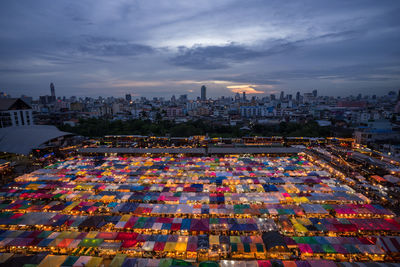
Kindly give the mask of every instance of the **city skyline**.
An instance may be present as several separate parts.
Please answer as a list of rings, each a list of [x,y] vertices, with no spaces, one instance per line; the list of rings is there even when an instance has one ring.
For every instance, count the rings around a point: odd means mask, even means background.
[[[203,2],[149,1],[138,3],[127,1],[87,1],[76,3],[45,1],[5,1],[1,4],[0,69],[0,89],[14,96],[27,95],[35,97],[49,94],[49,83],[55,82],[57,96],[122,96],[129,92],[136,97],[166,97],[184,94],[193,99],[200,95],[200,86],[207,85],[207,97],[232,96],[237,92],[245,92],[249,96],[266,96],[284,91],[290,94],[310,92],[316,88],[321,95],[342,96],[364,94],[381,95],[399,88],[400,47],[398,49],[400,19],[396,16],[400,6],[399,1],[336,1],[332,3],[322,3],[318,1],[304,1],[292,3],[283,3],[276,1],[252,1],[244,3],[236,1]]]
[[[22,96],[12,95],[7,92],[0,92],[0,98],[7,98],[18,99],[19,97],[34,100],[39,100],[42,98],[47,98],[50,102],[54,102],[57,98],[58,100],[75,99],[80,99],[89,98],[93,99],[100,98],[104,98],[125,99],[126,101],[130,101],[144,99],[150,100],[154,99],[167,101],[170,100],[180,98],[184,97],[186,101],[190,100],[201,101],[224,99],[234,99],[238,98],[248,100],[246,97],[247,91],[240,88],[228,95],[223,95],[215,97],[206,97],[207,88],[204,84],[199,88],[199,92],[198,96],[193,90],[192,98],[188,98],[188,94],[172,94],[158,97],[156,96],[152,96],[148,97],[135,94],[128,91],[121,95],[111,95],[107,96],[101,95],[94,96],[80,95],[56,95],[55,86],[52,81],[50,84],[50,94],[44,94],[43,96],[21,95]],[[388,96],[386,95],[393,96],[400,95],[400,91],[391,90],[387,92],[380,92],[377,94],[362,94],[360,93],[355,95],[351,94],[345,95],[318,95],[318,90],[316,89],[307,92],[303,92],[298,91],[294,94],[283,91],[273,91],[269,94],[255,94],[250,93],[252,99],[263,99],[267,98],[273,101],[277,99],[284,100],[290,100],[297,101],[305,95],[314,95],[312,96],[317,97],[340,99],[360,100]]]

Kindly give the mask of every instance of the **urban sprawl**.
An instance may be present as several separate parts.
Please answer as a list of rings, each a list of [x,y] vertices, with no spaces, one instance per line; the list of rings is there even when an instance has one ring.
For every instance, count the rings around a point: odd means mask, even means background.
[[[129,93],[123,98],[63,98],[55,96],[55,85],[51,84],[51,95],[34,100],[30,97],[12,98],[3,93],[0,99],[1,118],[0,139],[0,266],[123,266],[398,266],[400,259],[400,148],[399,144],[400,96],[395,91],[379,96],[327,97],[318,95],[317,91],[293,95],[282,93],[278,96],[248,97],[245,93],[216,99],[206,98],[207,88],[202,86],[199,99],[190,100],[184,95],[166,100],[162,98],[133,98]],[[87,119],[128,122],[136,119],[148,124],[159,121],[173,121],[176,125],[198,120],[208,124],[230,127],[237,126],[243,136],[218,136],[214,133],[205,133],[189,136],[142,134],[108,134],[100,136],[81,136],[65,129],[75,130]],[[283,123],[305,124],[311,121],[321,128],[330,127],[327,136],[258,136],[253,133],[256,127],[274,127]]]

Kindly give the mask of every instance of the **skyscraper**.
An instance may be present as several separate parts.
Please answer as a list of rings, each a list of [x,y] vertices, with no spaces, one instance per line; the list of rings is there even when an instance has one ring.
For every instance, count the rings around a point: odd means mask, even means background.
[[[184,95],[180,95],[179,100],[180,102],[185,103],[187,102],[187,94],[182,94]]]
[[[243,94],[243,102],[246,102],[247,101],[246,96],[246,92],[245,91],[241,94]]]
[[[55,98],[55,87],[53,83],[50,83],[51,95],[51,96]]]
[[[55,87],[53,83],[50,83],[50,87],[51,93],[50,102],[55,102],[56,100],[55,91]]]
[[[129,102],[133,99],[132,98],[131,94],[126,94],[125,96],[125,100]]]
[[[204,84],[201,88],[201,101],[206,101],[206,87]]]
[[[240,100],[240,94],[238,93],[236,93],[235,98],[235,102],[239,102]]]
[[[317,97],[318,93],[317,94],[317,90],[313,90],[312,93],[314,97]]]
[[[280,100],[283,100],[284,98],[284,93],[285,92],[281,91],[280,96]]]

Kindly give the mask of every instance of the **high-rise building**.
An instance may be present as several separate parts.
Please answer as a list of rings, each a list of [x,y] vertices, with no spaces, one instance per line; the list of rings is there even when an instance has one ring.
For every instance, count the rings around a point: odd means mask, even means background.
[[[280,96],[280,100],[283,100],[284,98],[284,93],[285,92],[281,91]]]
[[[125,96],[125,100],[129,102],[133,99],[132,98],[131,94],[126,94]]]
[[[243,102],[246,102],[247,101],[246,96],[246,92],[245,91],[242,93],[243,97]]]
[[[235,98],[235,102],[239,102],[240,100],[240,94],[238,93],[236,93]]]
[[[204,84],[201,88],[201,101],[206,101],[207,100],[206,95],[206,87]]]
[[[180,95],[179,100],[181,102],[187,102],[187,94],[182,94],[184,95]]]
[[[55,91],[55,87],[53,83],[50,83],[50,85],[51,95],[49,99],[49,103],[57,101],[56,100]]]
[[[315,98],[318,96],[317,90],[313,90],[312,93]]]
[[[55,87],[53,83],[50,83],[51,95],[51,96],[55,98]]]
[[[300,102],[300,95],[301,97],[300,92],[297,92],[296,95],[296,101],[299,102]]]
[[[275,94],[271,94],[270,97],[271,101],[277,100],[276,99],[276,98]]]

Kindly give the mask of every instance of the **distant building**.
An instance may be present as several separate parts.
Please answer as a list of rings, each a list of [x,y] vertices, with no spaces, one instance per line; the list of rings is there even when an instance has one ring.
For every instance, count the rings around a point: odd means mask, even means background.
[[[75,111],[82,112],[84,109],[84,104],[79,102],[72,102],[74,103],[70,103],[70,109],[71,111]]]
[[[299,102],[300,102],[300,96],[301,98],[300,92],[297,92],[296,95],[296,101]]]
[[[400,89],[397,96],[397,102],[395,106],[394,111],[396,113],[400,113]]]
[[[240,109],[240,113],[241,117],[246,118],[265,117],[272,117],[274,114],[274,109],[273,107],[261,106],[241,106]]]
[[[235,102],[239,102],[240,100],[240,95],[241,94],[237,93],[235,95]]]
[[[201,101],[206,101],[207,100],[206,95],[206,87],[204,84],[201,88]]]
[[[166,110],[167,116],[171,118],[178,117],[180,117],[184,115],[183,112],[182,108],[178,107],[168,107]]]
[[[246,102],[247,101],[246,96],[246,92],[241,93],[243,94],[243,102]]]
[[[371,145],[378,143],[388,142],[390,141],[397,142],[400,140],[400,136],[398,132],[392,130],[392,126],[390,122],[386,120],[380,120],[376,121],[368,122],[368,125],[366,127],[360,128],[354,132],[355,141],[360,144]]]
[[[185,103],[187,102],[187,94],[182,94],[184,95],[180,95],[179,100],[180,102]]]
[[[51,95],[55,100],[56,95],[55,97],[55,87],[53,83],[50,83]]]
[[[4,92],[0,92],[0,96],[1,100],[3,98],[10,98],[12,97],[8,94]]]
[[[9,98],[7,99],[0,99],[0,127],[3,128],[5,127],[34,125],[33,119],[32,109],[29,105],[19,98],[18,99],[14,98]]]
[[[367,106],[367,102],[363,101],[339,101],[337,104],[338,107],[351,108],[366,108]]]
[[[45,105],[52,103],[53,101],[52,102],[52,97],[48,95],[44,95],[46,96],[40,96],[39,98],[40,104]]]
[[[312,93],[315,98],[318,96],[317,90],[313,90]]]
[[[395,114],[396,113],[400,113],[400,101],[398,101],[394,109]]]
[[[129,102],[133,99],[132,98],[131,94],[126,94],[125,96],[125,100]]]
[[[315,97],[313,93],[304,93],[303,98],[304,103],[312,103],[315,99]]]

